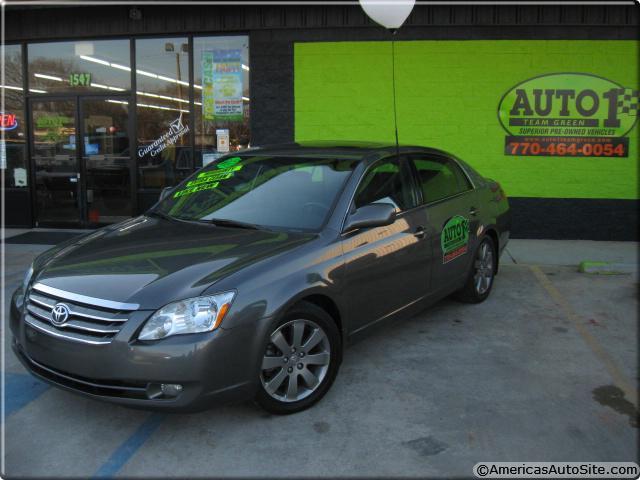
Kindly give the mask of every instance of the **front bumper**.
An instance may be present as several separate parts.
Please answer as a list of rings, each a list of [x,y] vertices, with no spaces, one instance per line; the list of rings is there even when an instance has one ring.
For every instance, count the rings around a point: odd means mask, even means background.
[[[11,329],[14,336],[12,346],[15,353],[24,366],[35,376],[58,387],[96,399],[142,408],[182,411],[196,411],[210,406],[252,398],[257,386],[257,362],[261,356],[255,328],[218,329],[214,332],[177,336],[154,342],[141,342],[133,339],[139,328],[153,312],[139,311],[133,313],[122,330],[106,345],[89,345],[76,343],[39,332],[24,322],[22,310],[16,303],[15,293],[11,303]],[[179,384],[184,387],[177,397],[153,396],[160,384]]]

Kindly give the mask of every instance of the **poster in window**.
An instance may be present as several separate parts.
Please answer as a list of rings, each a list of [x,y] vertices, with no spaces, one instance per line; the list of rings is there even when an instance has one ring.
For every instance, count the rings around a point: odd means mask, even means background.
[[[217,50],[203,51],[201,62],[203,84],[202,91],[203,116],[205,120],[243,121],[243,79],[241,53],[241,49],[219,49]]]

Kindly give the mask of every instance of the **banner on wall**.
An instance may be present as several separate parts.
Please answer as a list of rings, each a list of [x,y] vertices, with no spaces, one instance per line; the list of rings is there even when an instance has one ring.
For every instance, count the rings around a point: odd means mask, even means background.
[[[508,134],[505,138],[505,155],[526,156],[596,157],[629,157],[629,133],[635,125],[638,114],[638,90],[625,87],[605,78],[586,73],[556,73],[539,76],[523,81],[505,93],[499,104],[498,111],[499,121]]]
[[[202,98],[203,118],[206,120],[243,121],[243,77],[241,53],[241,49],[220,49],[216,50],[203,51],[201,60],[202,76]]]

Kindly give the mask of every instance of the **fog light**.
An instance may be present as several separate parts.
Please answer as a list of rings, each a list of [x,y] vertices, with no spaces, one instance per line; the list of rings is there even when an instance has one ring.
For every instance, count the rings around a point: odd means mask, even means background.
[[[161,390],[163,394],[164,395],[168,397],[174,397],[178,396],[181,392],[183,388],[181,384],[161,384]]]
[[[184,387],[180,384],[165,384],[151,383],[147,385],[146,394],[149,399],[153,399],[172,398],[177,397],[182,391]]]

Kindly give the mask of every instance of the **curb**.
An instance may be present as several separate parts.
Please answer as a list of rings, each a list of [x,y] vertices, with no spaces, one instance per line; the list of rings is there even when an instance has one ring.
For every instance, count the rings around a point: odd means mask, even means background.
[[[630,274],[638,271],[638,265],[631,263],[618,263],[608,262],[586,261],[582,261],[579,265],[578,271],[581,273],[609,275]]]

